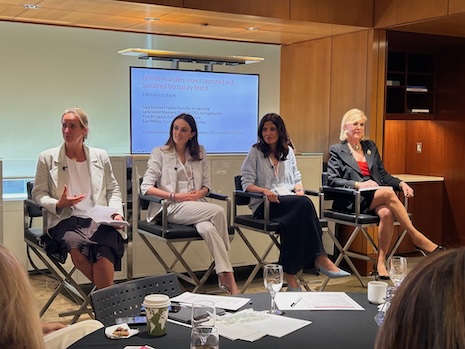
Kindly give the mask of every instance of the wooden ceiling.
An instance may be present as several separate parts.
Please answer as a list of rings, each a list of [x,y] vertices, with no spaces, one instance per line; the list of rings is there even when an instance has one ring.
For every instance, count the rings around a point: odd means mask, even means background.
[[[0,0],[0,21],[7,21],[65,26],[130,32],[202,38],[285,45],[368,29],[366,27],[300,21],[238,14],[234,14],[197,10],[178,7],[109,0]],[[398,26],[390,29],[414,32],[465,37],[465,14],[461,14]],[[24,4],[39,5],[39,9],[26,9]],[[145,18],[155,18],[150,22]]]
[[[361,27],[279,19],[196,10],[175,7],[105,0],[0,0],[0,20],[7,21],[56,25],[142,33],[171,35],[180,36],[227,40],[284,45],[367,29]],[[25,9],[25,4],[39,5],[40,9]],[[147,17],[157,18],[157,20],[147,21]],[[257,30],[247,30],[253,27]]]
[[[425,21],[421,21],[397,26],[394,29],[398,31],[403,31],[416,33],[431,34],[439,35],[465,38],[465,14],[458,14],[456,15],[452,15],[445,17],[436,18]]]

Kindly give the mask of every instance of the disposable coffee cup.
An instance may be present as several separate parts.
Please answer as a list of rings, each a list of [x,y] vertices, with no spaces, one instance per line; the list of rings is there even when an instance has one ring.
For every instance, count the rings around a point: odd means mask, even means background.
[[[388,283],[380,281],[370,281],[369,283],[368,281],[368,286],[367,297],[369,302],[373,304],[381,304],[385,302],[386,293],[387,291]]]
[[[166,325],[168,317],[168,309],[170,304],[170,300],[168,296],[160,294],[154,294],[145,296],[143,304],[145,310],[147,321],[147,331],[150,336],[158,337],[166,335]]]

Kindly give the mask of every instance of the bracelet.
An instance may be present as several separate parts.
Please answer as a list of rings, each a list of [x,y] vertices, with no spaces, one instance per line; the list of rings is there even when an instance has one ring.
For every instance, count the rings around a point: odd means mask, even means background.
[[[174,200],[175,196],[175,194],[171,192],[170,194],[169,192],[169,200]]]

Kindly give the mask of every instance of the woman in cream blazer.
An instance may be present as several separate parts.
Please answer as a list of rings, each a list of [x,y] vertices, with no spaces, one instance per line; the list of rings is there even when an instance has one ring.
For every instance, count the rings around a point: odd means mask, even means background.
[[[48,211],[47,232],[42,238],[42,243],[48,253],[64,264],[68,251],[76,267],[99,289],[113,284],[114,270],[121,268],[121,259],[124,249],[124,233],[120,233],[112,226],[96,224],[86,213],[96,205],[111,207],[113,212],[110,216],[116,220],[122,220],[123,213],[121,192],[114,176],[108,155],[104,150],[88,147],[84,144],[88,131],[88,115],[77,107],[65,111],[61,119],[64,142],[62,146],[44,151],[39,156],[32,195],[33,200]]]
[[[187,225],[195,225],[198,232],[206,242],[210,252],[215,261],[215,270],[218,275],[220,287],[236,295],[238,291],[228,253],[230,246],[226,216],[224,210],[221,206],[207,202],[205,198],[210,189],[210,180],[209,171],[205,149],[198,144],[196,121],[190,114],[180,114],[172,122],[170,128],[170,136],[166,144],[161,147],[154,148],[148,163],[148,168],[144,176],[140,189],[143,194],[153,195],[170,201],[168,208],[168,222]],[[162,208],[160,204],[150,203],[148,211],[148,221],[150,222],[161,212]]]

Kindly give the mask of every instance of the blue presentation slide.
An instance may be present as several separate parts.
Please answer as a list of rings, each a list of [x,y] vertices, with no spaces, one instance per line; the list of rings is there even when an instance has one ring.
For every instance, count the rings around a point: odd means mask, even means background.
[[[255,74],[240,74],[176,70],[139,67],[131,67],[130,73],[131,129],[131,154],[149,154],[153,148],[165,144],[169,137],[169,130],[172,120],[181,113],[191,114],[195,118],[198,129],[198,139],[200,144],[205,146],[207,153],[246,153],[257,140],[259,76]]]

